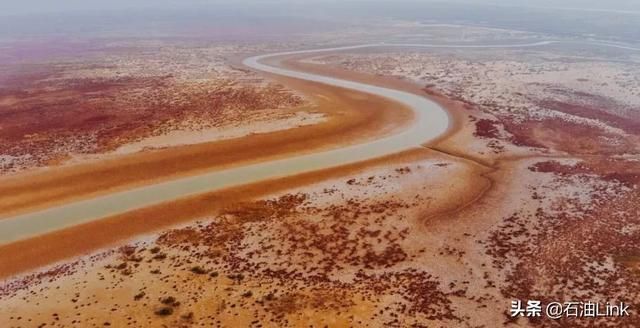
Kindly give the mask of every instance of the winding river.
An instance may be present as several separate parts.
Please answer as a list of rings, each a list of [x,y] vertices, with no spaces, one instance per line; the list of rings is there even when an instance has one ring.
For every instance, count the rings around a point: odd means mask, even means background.
[[[535,43],[515,45],[471,46],[409,44],[373,44],[345,47],[286,52],[253,57],[246,59],[243,64],[256,70],[289,77],[326,84],[385,97],[410,107],[415,113],[416,118],[408,128],[396,134],[372,141],[327,151],[233,168],[137,188],[21,215],[0,220],[0,244],[7,243],[110,216],[189,196],[236,186],[323,169],[357,162],[403,151],[435,139],[443,134],[448,128],[450,120],[447,112],[437,104],[423,97],[402,91],[272,66],[264,63],[265,59],[279,56],[330,52],[375,47],[402,47],[463,48],[501,48],[532,47],[552,44],[557,41],[544,41]]]
[[[231,187],[353,163],[394,153],[414,147],[438,137],[448,129],[449,119],[447,112],[437,104],[425,98],[409,93],[391,89],[324,76],[290,70],[264,64],[262,60],[272,57],[287,55],[334,51],[370,47],[366,45],[361,46],[278,53],[248,58],[243,62],[247,66],[260,71],[326,84],[390,98],[409,107],[414,110],[416,118],[409,128],[399,133],[370,142],[349,146],[342,148],[223,170],[142,187],[76,202],[0,220],[0,243],[7,243],[71,226],[181,198]]]

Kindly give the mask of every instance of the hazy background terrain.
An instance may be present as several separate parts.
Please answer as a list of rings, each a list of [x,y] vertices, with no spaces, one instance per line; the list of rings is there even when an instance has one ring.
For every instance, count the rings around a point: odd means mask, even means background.
[[[31,13],[80,11],[95,10],[116,10],[138,8],[172,8],[208,5],[214,5],[227,3],[260,4],[278,5],[285,4],[328,4],[333,5],[346,2],[359,3],[389,3],[394,4],[398,1],[353,0],[349,1],[321,0],[260,0],[238,1],[212,0],[208,1],[202,0],[136,0],[130,1],[122,0],[100,1],[67,0],[54,2],[46,0],[26,0],[15,2],[8,2],[0,4],[1,12],[7,15]],[[591,0],[540,0],[533,2],[529,0],[456,0],[450,1],[424,0],[422,1],[413,1],[413,3],[453,3],[492,6],[541,7],[570,8],[581,10],[616,11],[635,11],[637,15],[640,11],[640,2],[633,0],[613,0],[609,1]]]
[[[234,40],[248,36],[259,38],[279,38],[302,35],[313,31],[343,29],[362,20],[384,24],[385,19],[405,20],[427,23],[451,23],[504,28],[550,34],[559,37],[591,38],[632,43],[640,43],[640,2],[628,0],[599,1],[591,0],[538,1],[534,3],[526,0],[395,1],[357,0],[346,1],[324,0],[307,1],[299,0],[204,1],[148,0],[129,1],[119,0],[106,2],[71,0],[56,2],[40,0],[0,3],[0,39],[18,39],[53,36],[61,37],[78,36],[187,36]]]

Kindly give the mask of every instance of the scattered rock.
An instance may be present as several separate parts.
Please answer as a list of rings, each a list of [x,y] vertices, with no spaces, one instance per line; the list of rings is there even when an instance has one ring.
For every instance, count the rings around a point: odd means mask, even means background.
[[[205,274],[208,272],[205,269],[199,266],[195,266],[190,269],[190,271],[196,274]]]
[[[153,259],[158,260],[162,260],[166,259],[167,255],[164,253],[160,253],[156,254],[153,258]]]
[[[174,311],[172,307],[166,306],[164,307],[162,307],[155,310],[154,313],[159,316],[167,316],[173,314]]]
[[[169,305],[174,305],[176,302],[176,298],[172,296],[167,296],[169,297],[165,297],[160,300],[162,304]]]

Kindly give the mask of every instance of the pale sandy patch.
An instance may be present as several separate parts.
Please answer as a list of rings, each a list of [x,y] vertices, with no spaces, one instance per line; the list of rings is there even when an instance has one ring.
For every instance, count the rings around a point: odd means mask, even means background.
[[[123,145],[113,152],[115,154],[127,154],[141,151],[152,148],[162,148],[218,141],[242,137],[254,134],[260,134],[289,129],[322,123],[326,121],[326,117],[321,113],[312,113],[299,111],[280,119],[274,120],[259,119],[255,121],[247,122],[237,122],[219,127],[200,129],[202,130],[180,130],[172,131],[162,135],[150,137],[136,142]]]

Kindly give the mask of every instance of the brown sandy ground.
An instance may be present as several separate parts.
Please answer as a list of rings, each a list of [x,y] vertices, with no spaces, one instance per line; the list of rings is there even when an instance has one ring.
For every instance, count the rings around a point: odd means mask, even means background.
[[[398,104],[376,97],[363,97],[359,94],[341,89],[287,79],[278,79],[299,92],[309,95],[314,104],[296,110],[323,114],[326,119],[321,123],[273,132],[251,135],[240,138],[168,148],[118,156],[84,164],[70,165],[0,178],[0,215],[7,217],[24,212],[141,185],[217,169],[269,160],[326,149],[359,142],[390,133],[403,126],[412,119],[411,111]],[[75,181],[71,185],[65,181]]]
[[[545,114],[541,115],[533,106],[528,112],[494,102],[473,103],[467,93],[455,93],[459,85],[449,85],[447,97],[456,99],[464,110],[463,129],[432,148],[457,156],[471,158],[492,168],[493,187],[479,202],[461,211],[443,216],[447,223],[463,221],[476,227],[478,235],[466,241],[485,251],[495,273],[488,287],[495,286],[506,300],[540,300],[544,303],[559,301],[625,302],[632,307],[632,317],[588,320],[528,320],[524,318],[509,318],[506,311],[508,304],[502,306],[505,312],[504,325],[558,327],[635,327],[640,304],[638,264],[640,217],[640,170],[638,112],[617,99],[576,91],[557,82],[551,90],[559,98],[549,98],[539,104]],[[514,99],[513,106],[517,107],[520,97],[536,99],[537,94],[511,94],[497,83],[493,92],[503,93],[505,99]],[[436,85],[424,89],[430,96],[441,97]],[[460,73],[463,82],[472,78]],[[395,84],[412,82],[394,79]],[[484,74],[482,69],[469,74]]]
[[[483,193],[490,182],[480,175],[484,168],[425,149],[413,151],[361,165],[332,170],[310,178],[315,182],[306,187],[288,188],[308,178],[282,180],[273,184],[272,189],[286,188],[267,199],[229,205],[215,215],[203,217],[199,222],[138,239],[124,247],[81,258],[74,262],[51,267],[47,273],[28,276],[4,285],[0,302],[9,315],[2,324],[9,326],[36,326],[46,323],[50,326],[101,326],[107,323],[113,326],[239,326],[347,326],[388,325],[401,327],[428,322],[451,326],[468,319],[469,315],[496,300],[497,292],[483,290],[483,270],[452,272],[450,268],[469,265],[453,247],[460,237],[445,231],[424,229],[423,218],[447,212]],[[110,218],[99,223],[102,232],[123,228],[119,223],[129,218]],[[183,206],[173,204],[162,207],[174,224]],[[72,229],[73,236],[91,234],[92,225]],[[213,208],[219,204],[204,195],[197,203],[207,199]],[[74,247],[84,248],[87,242],[76,239]],[[140,221],[152,226],[163,218]],[[3,259],[3,263],[18,263],[21,259]],[[104,232],[99,239],[118,238]],[[64,253],[64,245],[59,245],[53,253]],[[473,229],[462,229],[465,234],[474,234]],[[144,214],[163,213],[160,208]],[[32,291],[44,296],[31,298]],[[45,235],[41,243],[52,241]],[[10,254],[5,247],[0,254]]]
[[[304,105],[303,99],[290,90],[274,83],[267,83],[259,76],[231,67],[222,60],[229,50],[222,46],[202,47],[194,44],[190,47],[172,47],[170,43],[160,49],[150,46],[128,49],[111,45],[115,42],[104,42],[93,46],[102,49],[99,56],[85,49],[77,49],[78,53],[73,56],[42,61],[0,64],[0,175],[74,162],[111,153],[122,153],[125,145],[180,131],[200,134],[212,129],[226,130],[243,123],[258,125],[261,118],[285,122],[287,110]],[[163,147],[160,143],[150,147]]]
[[[151,263],[168,263],[158,272],[173,272],[171,276],[193,282],[193,293],[199,294],[183,317],[177,315],[185,306],[157,299],[147,310],[128,314],[105,317],[97,311],[84,318],[58,318],[59,322],[71,324],[86,320],[97,325],[106,320],[113,325],[116,317],[135,326],[142,321],[205,324],[212,322],[225,326],[257,320],[261,324],[301,326],[314,320],[334,326],[385,324],[400,326],[441,323],[450,326],[470,321],[489,324],[502,317],[502,312],[488,313],[479,318],[475,315],[490,303],[495,307],[504,303],[497,291],[485,290],[489,262],[461,260],[466,251],[454,250],[454,245],[474,234],[473,225],[458,226],[457,234],[446,229],[426,230],[423,222],[434,220],[472,204],[492,186],[485,176],[490,170],[473,162],[425,149],[418,150],[362,164],[244,188],[215,195],[204,196],[139,211],[0,248],[5,276],[73,256],[81,249],[90,250],[111,245],[132,236],[199,217],[204,218],[200,226],[191,225],[175,231],[145,238],[132,244],[162,255]],[[156,267],[144,272],[141,266],[146,261],[135,256],[133,263],[124,265],[118,252],[108,251],[102,255],[82,259],[74,265],[63,264],[43,274],[23,277],[6,284],[6,304],[14,304],[19,294],[40,286],[43,281],[62,282],[76,279],[58,278],[92,272],[106,277],[98,283],[116,283],[105,275],[105,266],[117,271],[116,278],[157,273]],[[111,294],[124,296],[118,308],[135,308],[143,297],[137,282],[155,280],[144,277],[121,286],[128,292]],[[281,191],[282,196],[271,196],[270,200],[233,205],[240,199],[264,195],[264,190]],[[210,254],[201,258],[191,253],[194,241],[200,248],[200,238],[206,238]],[[243,303],[219,302],[219,294],[210,290],[221,290],[238,296]],[[10,323],[16,323],[18,315],[36,322],[44,312],[29,313],[17,309]],[[196,240],[187,241],[188,250],[173,237],[182,234],[192,235]],[[169,279],[183,295],[188,294],[177,280]],[[144,290],[165,290],[168,286],[154,285]],[[235,278],[238,290],[234,292],[227,288]],[[176,268],[174,260],[192,262]],[[98,290],[91,282],[80,289]],[[140,270],[119,272],[137,264]],[[220,312],[207,319],[212,307]],[[218,279],[209,276],[216,271]],[[56,243],[55,252],[49,246]]]
[[[598,149],[611,149],[607,138],[596,138],[576,122],[539,123],[535,129],[516,129],[504,134],[505,117],[496,118],[490,109],[462,99],[455,102],[426,89],[430,96],[447,105],[459,122],[453,134],[426,148],[353,166],[269,182],[141,210],[0,248],[3,277],[26,271],[34,272],[5,279],[0,306],[12,310],[6,322],[8,326],[73,325],[82,322],[85,326],[121,325],[308,326],[359,326],[494,327],[498,326],[589,327],[634,327],[636,318],[551,321],[508,318],[510,300],[574,301],[624,301],[630,304],[634,317],[640,304],[638,262],[640,162],[624,146],[600,157]],[[406,81],[347,72],[315,65],[314,69],[420,92],[422,88]],[[571,135],[573,139],[557,139],[557,132]],[[68,261],[82,249],[87,256]],[[60,260],[58,264],[39,270],[33,269]],[[535,140],[538,144],[525,146],[521,140]],[[183,222],[184,226],[169,230],[165,228]],[[160,229],[144,237],[131,237]]]

